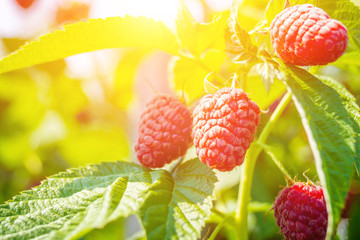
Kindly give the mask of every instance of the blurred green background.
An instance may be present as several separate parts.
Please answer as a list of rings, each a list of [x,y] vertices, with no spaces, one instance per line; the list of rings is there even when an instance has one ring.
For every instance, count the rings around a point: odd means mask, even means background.
[[[90,163],[119,160],[134,161],[133,145],[136,138],[137,120],[147,100],[158,93],[174,94],[169,79],[171,56],[161,52],[154,52],[132,49],[112,49],[77,55],[66,59],[0,75],[0,204],[19,192],[37,185],[46,177],[70,167],[74,167]],[[55,29],[61,29],[63,24],[94,18],[110,16],[122,16],[127,13],[135,15],[146,15],[163,21],[172,29],[176,15],[176,1],[110,1],[90,0],[86,1],[2,0],[0,4],[0,56],[4,56],[14,51],[27,41]],[[286,169],[300,180],[306,181],[302,173],[309,170],[306,174],[314,183],[318,180],[312,154],[298,114],[292,103],[287,109],[270,136],[268,141],[276,150]],[[252,197],[254,201],[271,204],[281,187],[286,185],[284,178],[268,156],[263,153],[258,160],[255,171]],[[349,194],[348,205],[339,229],[339,236],[343,239],[360,239],[356,225],[360,214],[359,198],[360,182],[354,178]],[[272,212],[266,213],[268,205],[256,208],[249,218],[252,239],[282,239],[274,220]],[[314,70],[339,80],[359,101],[360,91],[360,70],[358,66],[332,66]],[[223,211],[233,211],[236,203],[238,170],[231,173],[219,174],[220,182],[217,186],[217,199],[216,206]],[[228,11],[232,1],[188,0],[185,2],[196,20],[203,22],[209,22],[214,13]],[[244,0],[239,11],[240,24],[247,30],[251,30],[264,17],[267,0]],[[124,224],[123,219],[107,227],[108,239],[121,239],[123,235],[129,236],[134,232],[126,222],[123,228],[118,228],[115,224]],[[262,116],[260,128],[264,125],[279,101],[277,99]],[[233,231],[225,226],[216,238],[221,239],[231,238]],[[204,231],[204,236],[216,226],[210,220]],[[93,232],[88,238],[96,238],[98,232]],[[147,7],[150,2],[152,7]]]

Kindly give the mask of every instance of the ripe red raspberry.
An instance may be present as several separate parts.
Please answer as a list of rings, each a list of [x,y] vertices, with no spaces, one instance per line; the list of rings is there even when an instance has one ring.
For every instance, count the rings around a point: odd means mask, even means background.
[[[140,118],[138,139],[135,148],[136,154],[139,161],[144,166],[152,168],[159,168],[185,154],[192,142],[191,137],[191,128],[192,122],[191,113],[185,105],[175,98],[167,96],[157,96],[147,103],[146,107]]]
[[[279,57],[285,61],[293,64],[302,66],[321,65],[325,65],[335,61],[343,54],[346,49],[348,41],[347,30],[345,26],[337,20],[331,19],[322,9],[315,7],[310,4],[292,6],[285,9],[276,16],[271,23],[270,30],[271,41],[274,48]]]
[[[301,182],[296,182],[291,186],[284,188],[277,197],[274,204],[274,215],[276,219],[276,222],[285,238],[289,240],[324,240],[326,236],[328,213],[327,215],[326,205],[323,193],[323,189],[319,186],[311,185]]]
[[[250,101],[247,95],[243,90],[235,88],[224,88],[219,90],[214,94],[210,94],[203,97],[193,113],[193,129],[192,134],[197,154],[202,162],[206,163],[209,167],[217,169],[221,171],[229,171],[243,163],[246,152],[253,140],[259,121],[259,116],[260,110],[258,106],[255,102]]]

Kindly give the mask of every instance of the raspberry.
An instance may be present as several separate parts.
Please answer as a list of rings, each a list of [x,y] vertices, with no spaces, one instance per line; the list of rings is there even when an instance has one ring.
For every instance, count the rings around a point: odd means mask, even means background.
[[[17,4],[21,7],[25,9],[29,8],[35,1],[36,0],[16,0]]]
[[[159,168],[184,154],[192,142],[191,137],[191,128],[192,122],[191,113],[185,105],[175,98],[167,96],[157,96],[147,103],[146,107],[140,118],[139,129],[139,136],[135,148],[136,154],[139,161],[144,166],[152,168]]]
[[[234,88],[224,88],[219,90],[214,94],[210,94],[203,97],[193,113],[193,129],[192,134],[197,154],[202,162],[206,163],[209,167],[217,169],[221,171],[231,171],[233,168],[242,164],[247,150],[253,140],[259,121],[259,116],[260,110],[258,106],[255,102],[250,101],[247,95],[243,90]]]
[[[278,195],[274,204],[274,214],[277,224],[280,228],[282,233],[285,237],[285,239],[298,240],[320,240],[325,239],[326,235],[328,214],[327,215],[326,204],[324,199],[323,190],[320,186],[311,185],[301,182],[296,182],[291,186],[284,188]]]
[[[285,61],[293,64],[302,66],[321,65],[325,65],[335,61],[343,54],[346,49],[348,41],[347,30],[345,26],[337,20],[331,19],[322,9],[315,7],[310,4],[292,6],[285,9],[276,16],[273,20],[270,27],[270,35],[272,44],[278,56]]]
[[[76,2],[70,1],[72,2],[64,2],[64,4],[60,5],[56,13],[56,23],[60,25],[61,24],[79,21],[83,20],[88,18],[90,6],[86,3],[75,1]]]

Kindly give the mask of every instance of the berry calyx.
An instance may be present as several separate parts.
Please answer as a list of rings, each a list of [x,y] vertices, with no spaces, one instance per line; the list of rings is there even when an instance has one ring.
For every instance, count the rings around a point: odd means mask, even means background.
[[[187,149],[191,146],[192,141],[191,136],[191,128],[192,122],[191,113],[185,105],[175,98],[168,96],[155,96],[146,106],[140,118],[139,129],[139,134],[135,148],[137,158],[142,165],[152,168],[160,168],[185,154]]]
[[[285,61],[293,64],[302,66],[323,65],[336,61],[345,51],[348,43],[347,29],[343,24],[336,20],[330,18],[328,14],[321,9],[309,4],[304,4],[291,7],[285,9],[276,16],[271,23],[270,28],[270,36],[273,47],[278,56]]]
[[[314,185],[301,182],[295,182],[294,184],[281,190],[276,199],[274,205],[274,214],[277,224],[280,228],[281,232],[287,240],[321,240],[325,239],[326,235],[328,216],[326,205],[323,193],[323,189],[319,186]]]
[[[198,105],[193,112],[193,127],[192,134],[197,154],[200,160],[212,168],[222,171],[230,171],[235,167],[243,163],[246,152],[254,138],[255,133],[259,122],[259,116],[260,110],[257,104],[251,101],[247,95],[242,89],[232,88],[224,88],[219,90],[214,94],[210,94],[203,97]]]

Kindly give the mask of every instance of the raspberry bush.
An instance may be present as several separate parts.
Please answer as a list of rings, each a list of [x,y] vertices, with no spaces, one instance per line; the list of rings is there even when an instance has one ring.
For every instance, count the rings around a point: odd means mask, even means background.
[[[68,6],[82,6],[79,13],[73,8],[71,21],[61,21],[57,18],[47,19],[49,31],[37,39],[22,32],[16,37],[3,35],[0,67],[0,202],[0,239],[325,239],[350,239],[356,235],[358,210],[356,200],[346,201],[347,196],[359,196],[360,143],[359,72],[360,44],[360,7],[349,0],[272,0],[234,1],[230,9],[215,14],[214,6],[203,1],[199,5],[203,11],[201,16],[185,4],[178,5],[176,21],[169,24],[146,17],[129,15],[94,19],[98,6],[109,6],[110,2],[74,4],[67,2],[53,7],[54,16]],[[38,1],[27,11],[16,8],[26,19],[43,7],[44,1]],[[89,64],[83,76],[77,76],[73,63]],[[305,183],[298,177],[306,171],[310,179]],[[163,4],[156,9],[156,18],[164,8]]]

